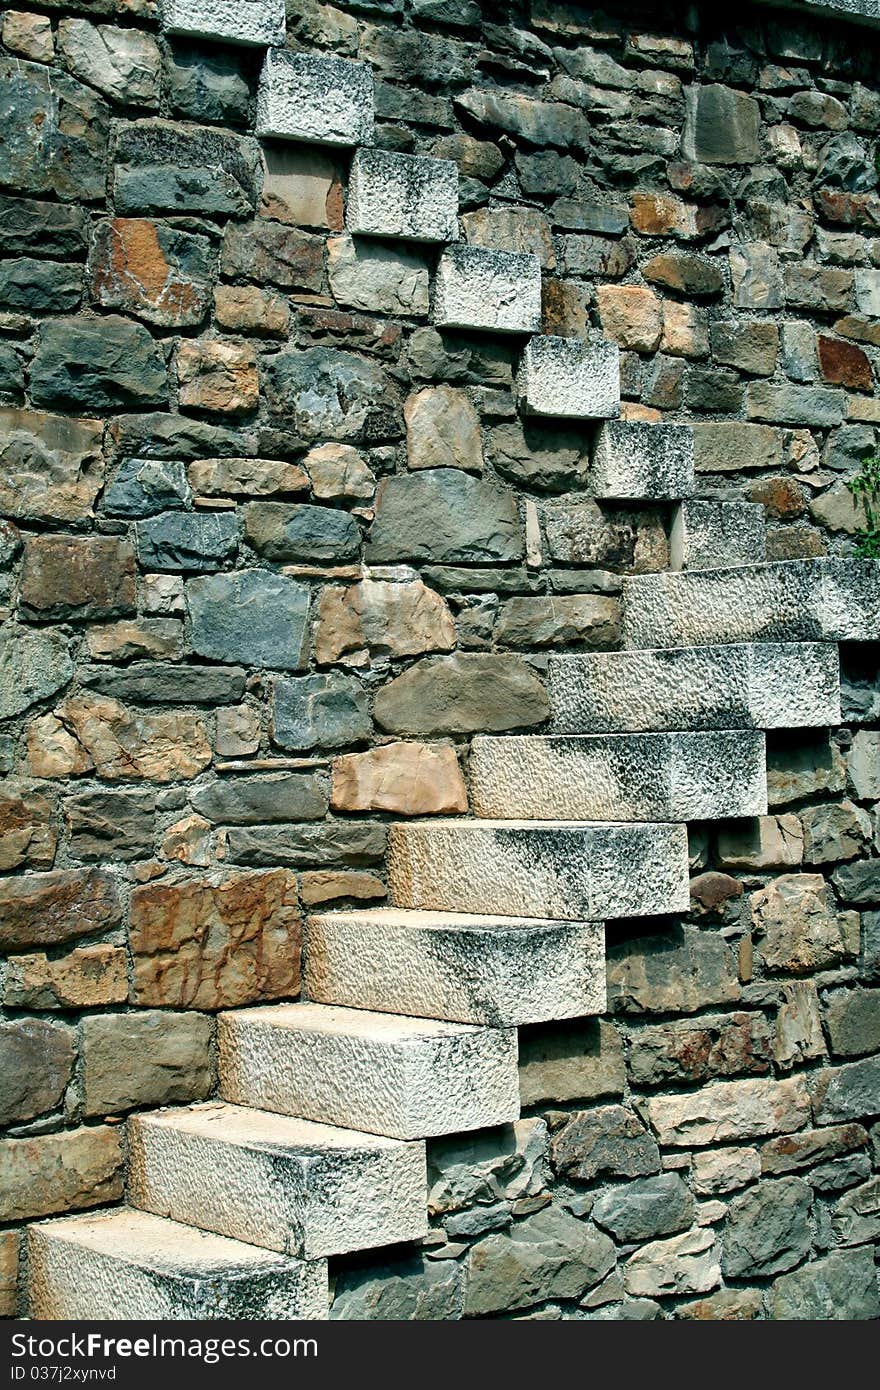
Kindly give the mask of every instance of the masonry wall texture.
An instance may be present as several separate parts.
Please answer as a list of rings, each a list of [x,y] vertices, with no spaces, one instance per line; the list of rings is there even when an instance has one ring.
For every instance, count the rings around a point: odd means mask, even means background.
[[[0,1114],[0,1314],[16,1316],[20,1235],[27,1220],[120,1201],[127,1114],[216,1094],[215,1011],[299,995],[303,915],[313,907],[383,904],[387,825],[402,816],[467,814],[472,735],[548,732],[551,655],[618,647],[622,576],[669,569],[674,502],[607,499],[590,466],[593,425],[520,410],[522,337],[434,327],[429,315],[440,247],[349,235],[344,216],[351,151],[256,136],[261,50],[161,33],[155,0],[43,1],[0,18]],[[880,415],[880,39],[820,14],[677,4],[582,6],[562,0],[364,0],[339,5],[288,3],[287,46],[296,53],[361,59],[374,73],[378,149],[454,161],[459,173],[461,242],[447,273],[479,247],[540,259],[543,334],[616,343],[625,422],[695,422],[696,498],[761,506],[770,560],[850,554],[861,517],[845,484],[876,446]],[[608,927],[608,1010],[601,1018],[520,1029],[521,1118],[512,1125],[428,1143],[430,1232],[420,1243],[331,1262],[334,1318],[866,1318],[880,1315],[874,1259],[880,1228],[880,650],[842,646],[844,721],[829,732],[768,732],[769,816],[690,825],[691,911]]]

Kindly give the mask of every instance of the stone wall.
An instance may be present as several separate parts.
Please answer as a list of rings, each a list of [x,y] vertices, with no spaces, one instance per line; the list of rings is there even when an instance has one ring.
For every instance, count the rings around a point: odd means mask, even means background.
[[[519,418],[512,390],[518,340],[438,331],[428,321],[435,251],[352,238],[344,229],[347,158],[253,136],[259,52],[160,37],[154,0],[44,4],[2,14],[0,65],[0,818],[0,1310],[14,1315],[18,1231],[28,1219],[121,1198],[125,1114],[213,1092],[214,1010],[298,994],[301,915],[315,904],[382,902],[386,823],[402,815],[466,813],[468,737],[478,731],[538,730],[547,718],[546,653],[617,646],[620,575],[668,568],[671,509],[592,501],[587,433]],[[608,926],[610,1011],[602,1020],[521,1030],[522,1119],[511,1129],[430,1144],[432,1233],[424,1248],[337,1261],[335,1315],[347,1317],[854,1318],[878,1315],[873,1243],[880,1237],[880,824],[880,695],[875,648],[843,649],[847,724],[830,735],[769,735],[770,816],[692,830],[692,910],[688,918]],[[711,7],[610,5],[608,14],[553,0],[502,6],[468,0],[371,0],[338,6],[289,4],[289,46],[368,61],[376,74],[377,145],[456,161],[466,242],[538,253],[544,272],[544,331],[576,337],[593,325],[620,345],[626,418],[696,421],[698,496],[763,503],[770,559],[849,553],[860,521],[845,483],[876,444],[880,293],[878,40],[869,32],[760,7],[719,28]]]

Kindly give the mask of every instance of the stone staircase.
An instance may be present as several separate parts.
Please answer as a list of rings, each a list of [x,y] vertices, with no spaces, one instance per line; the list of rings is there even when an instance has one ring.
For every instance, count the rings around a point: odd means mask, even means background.
[[[541,272],[536,256],[457,244],[457,174],[452,163],[368,148],[373,132],[372,76],[364,64],[268,48],[257,98],[259,135],[356,149],[346,219],[351,234],[441,244],[433,307],[436,326],[528,336],[517,381],[522,413],[599,422],[589,489],[595,498],[675,502],[672,573],[634,577],[624,582],[624,651],[549,658],[552,722],[547,735],[475,738],[469,763],[474,817],[393,825],[387,857],[393,908],[315,914],[306,924],[304,1002],[246,1008],[220,1015],[220,1099],[129,1119],[128,1206],[35,1224],[30,1230],[30,1308],[35,1319],[190,1318],[318,1319],[328,1316],[328,1256],[421,1239],[427,1230],[425,1139],[508,1123],[518,1117],[517,1025],[600,1014],[605,1008],[604,920],[684,912],[689,907],[687,821],[763,815],[767,810],[764,729],[832,725],[840,719],[836,641],[880,639],[879,565],[844,558],[764,565],[760,510],[741,503],[693,501],[693,438],[688,426],[619,422],[619,350],[592,333],[583,341],[541,336]],[[163,0],[166,32],[254,45],[283,44],[284,0]]]

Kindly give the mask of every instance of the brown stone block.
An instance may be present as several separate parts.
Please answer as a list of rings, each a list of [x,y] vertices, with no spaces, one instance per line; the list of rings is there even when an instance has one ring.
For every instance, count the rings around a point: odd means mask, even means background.
[[[57,831],[53,823],[53,804],[39,792],[17,789],[8,783],[0,792],[0,871],[5,872],[20,868],[49,868],[53,863],[57,841]]]
[[[259,397],[259,382],[255,351],[251,345],[217,339],[203,339],[196,341],[182,341],[178,348],[176,361],[180,403],[182,407],[224,414],[244,414],[256,408]]]
[[[334,810],[353,811],[381,810],[408,815],[456,813],[467,811],[467,795],[454,746],[399,742],[380,746],[369,751],[339,757],[333,762],[331,806]]]
[[[121,1199],[124,1185],[123,1170],[122,1131],[119,1127],[100,1125],[53,1134],[0,1141],[0,1221],[8,1222],[25,1220],[55,1213],[98,1206]]]
[[[818,338],[818,350],[820,366],[824,380],[831,384],[843,385],[853,389],[869,391],[873,389],[873,376],[870,362],[866,354],[854,344],[820,334]]]
[[[131,313],[161,327],[176,327],[199,324],[207,312],[213,279],[213,255],[208,238],[164,226],[149,219],[135,218],[117,218],[99,225],[96,232],[90,261],[92,295],[99,304]]]
[[[134,614],[136,605],[135,555],[131,544],[126,538],[106,536],[79,536],[57,534],[31,536],[26,540],[21,578],[20,599],[22,608],[39,617],[82,620]]]
[[[104,943],[77,948],[62,957],[51,959],[43,952],[10,957],[7,962],[4,1004],[8,1007],[23,1007],[44,1010],[92,1007],[124,1002],[128,996],[127,956],[123,948]]]
[[[39,945],[49,946],[116,927],[121,923],[121,909],[114,878],[104,870],[66,870],[0,879],[0,950],[10,950]]]

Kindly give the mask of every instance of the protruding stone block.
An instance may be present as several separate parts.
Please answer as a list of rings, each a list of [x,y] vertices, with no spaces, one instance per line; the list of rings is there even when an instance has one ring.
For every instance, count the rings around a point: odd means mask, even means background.
[[[319,914],[309,919],[306,995],[324,1003],[425,1017],[504,1026],[591,1015],[605,1011],[604,931],[602,923],[546,921],[449,913],[380,909]]]
[[[473,741],[470,760],[471,798],[478,817],[631,821],[690,821],[766,815],[767,808],[765,738],[761,732],[743,731],[618,734],[580,737],[553,736],[479,737]]]
[[[838,648],[829,644],[801,643],[765,643],[600,653],[549,657],[551,727],[558,733],[631,732],[643,730],[825,727],[841,722]]]
[[[676,499],[689,496],[694,490],[694,435],[690,425],[667,425],[651,423],[614,421],[604,425],[599,434],[592,462],[592,492],[595,497],[610,499],[655,500]]]
[[[675,570],[697,570],[753,564],[764,560],[766,551],[765,511],[761,504],[733,501],[713,501],[692,499],[681,502],[674,515],[670,538],[670,567]]]
[[[526,344],[520,364],[517,382],[518,393],[524,412],[530,415],[580,419],[611,418],[620,413],[620,352],[618,346],[597,334],[590,334],[586,340],[551,336],[535,336]]]
[[[452,160],[416,156],[370,148],[356,150],[352,165],[348,197],[346,224],[350,232],[374,237],[397,238],[420,242],[446,242],[458,240],[458,165]]]
[[[424,1146],[232,1105],[215,1103],[139,1115],[130,1127],[129,1182],[132,1201],[141,1208],[256,1245],[310,1259],[421,1238],[426,1230],[426,1166]]]
[[[257,98],[257,134],[329,146],[351,146],[370,143],[373,137],[374,109],[372,72],[368,65],[340,58],[294,53],[278,47],[267,52],[259,83]]]
[[[344,1124],[366,1132],[408,1139],[463,1132],[509,1122],[519,1115],[516,1033],[511,1029],[477,1027],[303,1002],[221,1014],[219,1032],[221,1091],[228,1100],[260,1106],[267,1111],[300,1115],[329,1124]]]
[[[326,1319],[328,1315],[327,1262],[293,1259],[244,1243],[193,1229],[151,1214],[123,1207],[97,1214],[71,1217],[32,1226],[29,1232],[30,1316],[37,1320],[161,1321]]]
[[[167,34],[213,39],[226,43],[253,46],[284,45],[286,31],[285,0],[161,0],[161,28]]]
[[[687,838],[685,825],[580,823],[569,821],[439,821],[392,825],[388,843],[388,873],[393,902],[400,907],[572,920],[594,920],[686,911],[688,902]]]
[[[541,323],[541,273],[538,258],[531,253],[509,252],[456,243],[446,249],[438,265],[435,292],[434,319],[436,326],[486,330],[496,333],[530,334],[539,331]]]
[[[632,576],[624,581],[623,633],[624,646],[632,648],[757,641],[880,641],[880,561],[851,558],[831,558],[805,561],[789,561],[712,570]]]

